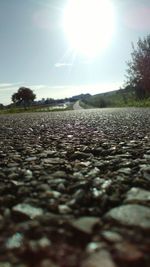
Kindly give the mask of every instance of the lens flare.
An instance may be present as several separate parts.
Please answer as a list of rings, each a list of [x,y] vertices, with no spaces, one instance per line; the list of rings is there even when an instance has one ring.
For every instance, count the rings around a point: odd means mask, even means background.
[[[64,10],[63,17],[63,26],[65,34],[70,45],[76,51],[89,57],[94,57],[108,45],[112,39],[115,27],[115,18],[114,9],[112,3],[108,0],[70,0]]]

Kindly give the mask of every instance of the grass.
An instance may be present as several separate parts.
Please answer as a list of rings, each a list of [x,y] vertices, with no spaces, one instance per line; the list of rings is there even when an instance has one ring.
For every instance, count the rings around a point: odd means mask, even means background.
[[[99,108],[112,107],[150,107],[150,98],[148,98],[141,100],[137,100],[136,97],[135,93],[133,90],[121,89],[119,90],[101,94],[98,94],[90,97],[84,100],[84,102],[87,106],[88,105]]]
[[[39,112],[52,112],[61,111],[72,110],[73,108],[73,104],[71,104],[65,107],[66,108],[51,106],[52,107],[48,106],[49,107],[41,106],[42,107],[37,106],[27,107],[29,108],[25,109],[22,107],[12,107],[8,109],[4,109],[0,110],[0,114],[9,114],[22,113]]]

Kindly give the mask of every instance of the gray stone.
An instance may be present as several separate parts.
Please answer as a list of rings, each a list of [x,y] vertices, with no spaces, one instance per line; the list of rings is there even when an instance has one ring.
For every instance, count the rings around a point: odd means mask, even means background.
[[[17,214],[20,215],[21,217],[33,219],[37,217],[38,216],[43,215],[43,210],[41,208],[33,207],[32,205],[23,203],[21,204],[19,204],[13,207],[12,210],[17,216]]]
[[[141,168],[141,173],[145,179],[150,180],[150,165],[148,165]]]
[[[135,204],[127,204],[129,205],[125,205],[111,209],[110,211],[106,213],[105,218],[110,219],[108,220],[113,220],[121,224],[129,226],[133,226],[140,227],[144,229],[150,229],[150,208]]]
[[[49,190],[45,191],[45,196],[48,197],[56,198],[56,199],[60,197],[61,195],[61,193],[57,191],[53,191],[55,190],[51,191],[53,190]]]
[[[57,158],[49,158],[43,159],[43,163],[48,164],[55,164],[53,165],[58,164],[63,164],[64,162],[64,160],[60,158],[56,157]]]
[[[92,242],[88,243],[88,244],[86,248],[86,252],[88,253],[92,253],[101,249],[104,249],[106,246],[106,244],[102,242]]]
[[[1,262],[0,265],[0,267],[12,267],[12,265],[8,262]]]
[[[121,242],[123,239],[123,237],[119,234],[115,232],[107,230],[104,231],[103,230],[101,234],[104,238],[105,239],[110,242],[115,242],[113,243],[117,242]]]
[[[73,160],[78,159],[86,159],[92,156],[92,154],[88,153],[81,152],[79,151],[75,151],[73,155],[72,154],[71,159],[75,159]]]
[[[146,202],[150,202],[150,192],[146,190],[140,188],[136,188],[134,187],[130,189],[127,193],[125,201],[127,203],[144,202],[142,201]]]
[[[92,189],[92,194],[93,198],[96,198],[94,199],[101,197],[103,193],[103,191],[102,190],[98,190],[95,188]]]
[[[31,161],[35,161],[37,159],[34,155],[33,157],[28,157],[24,160],[30,162]]]
[[[130,168],[122,168],[118,170],[118,172],[126,175],[130,174],[131,170]]]
[[[40,267],[60,267],[54,263],[50,260],[49,259],[45,259],[41,262]]]
[[[143,252],[140,251],[137,246],[131,243],[124,241],[123,242],[117,243],[116,243],[114,247],[115,247],[115,250],[118,257],[122,260],[124,261],[122,262],[135,262],[133,263],[137,262],[142,259],[144,255],[143,256]]]
[[[62,214],[67,214],[71,212],[72,211],[71,208],[66,205],[61,204],[61,205],[58,206],[59,213]]]
[[[110,253],[106,250],[102,249],[104,250],[101,250],[97,252],[93,253],[85,260],[83,262],[81,265],[81,267],[116,267],[116,266],[111,257]]]
[[[92,233],[94,226],[100,223],[101,222],[99,218],[97,217],[90,217],[86,216],[88,217],[82,217],[78,219],[71,221],[71,225],[77,229],[85,233],[90,234]]]
[[[22,243],[23,239],[23,236],[19,233],[17,233],[15,234],[7,240],[6,245],[7,248],[10,249],[15,249],[20,247]]]

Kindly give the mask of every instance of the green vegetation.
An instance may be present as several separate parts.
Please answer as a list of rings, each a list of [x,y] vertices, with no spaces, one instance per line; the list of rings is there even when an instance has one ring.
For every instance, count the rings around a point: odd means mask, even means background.
[[[122,89],[114,91],[101,94],[98,94],[90,97],[84,100],[84,103],[87,105],[92,106],[97,108],[116,107],[128,107],[126,106],[133,107],[150,107],[150,97],[148,98],[141,99],[137,99],[135,90],[133,88],[127,87],[124,89]]]
[[[18,113],[22,113],[26,112],[24,113],[37,112],[50,112],[61,111],[72,110],[73,108],[73,104],[71,104],[67,106],[63,108],[64,107],[52,106],[54,107],[49,106],[45,107],[46,106],[32,106],[25,109],[22,107],[14,107],[16,106],[9,108],[1,109],[0,112],[0,114],[9,114]]]
[[[140,38],[137,43],[137,47],[135,48],[134,44],[132,44],[132,48],[133,50],[131,54],[131,61],[128,62],[128,67],[127,74],[126,79],[127,77],[127,83],[130,87],[134,88],[136,95],[137,99],[142,99],[149,98],[150,96],[150,35],[146,36],[148,37],[143,38],[143,40]]]
[[[79,101],[79,105],[84,109],[89,109],[93,108],[93,106],[87,103],[89,102],[86,102],[86,99],[83,99]]]

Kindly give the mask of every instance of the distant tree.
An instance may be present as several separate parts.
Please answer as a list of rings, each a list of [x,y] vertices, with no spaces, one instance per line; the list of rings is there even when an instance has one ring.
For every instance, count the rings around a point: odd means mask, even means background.
[[[0,109],[3,109],[4,107],[4,105],[0,103]]]
[[[142,98],[149,97],[150,95],[150,35],[148,35],[148,36],[142,39],[140,38],[137,43],[137,47],[136,49],[133,43],[132,46],[133,51],[131,54],[131,61],[127,63],[128,65],[127,76],[127,84],[128,84],[135,89],[136,94],[138,98]]]
[[[108,104],[105,98],[101,97],[98,99],[98,107],[103,108],[107,107]]]
[[[36,96],[31,89],[24,87],[20,87],[17,92],[12,95],[12,100],[15,104],[19,105],[23,105],[26,109],[27,106],[31,106],[30,105],[34,100],[36,97]]]

